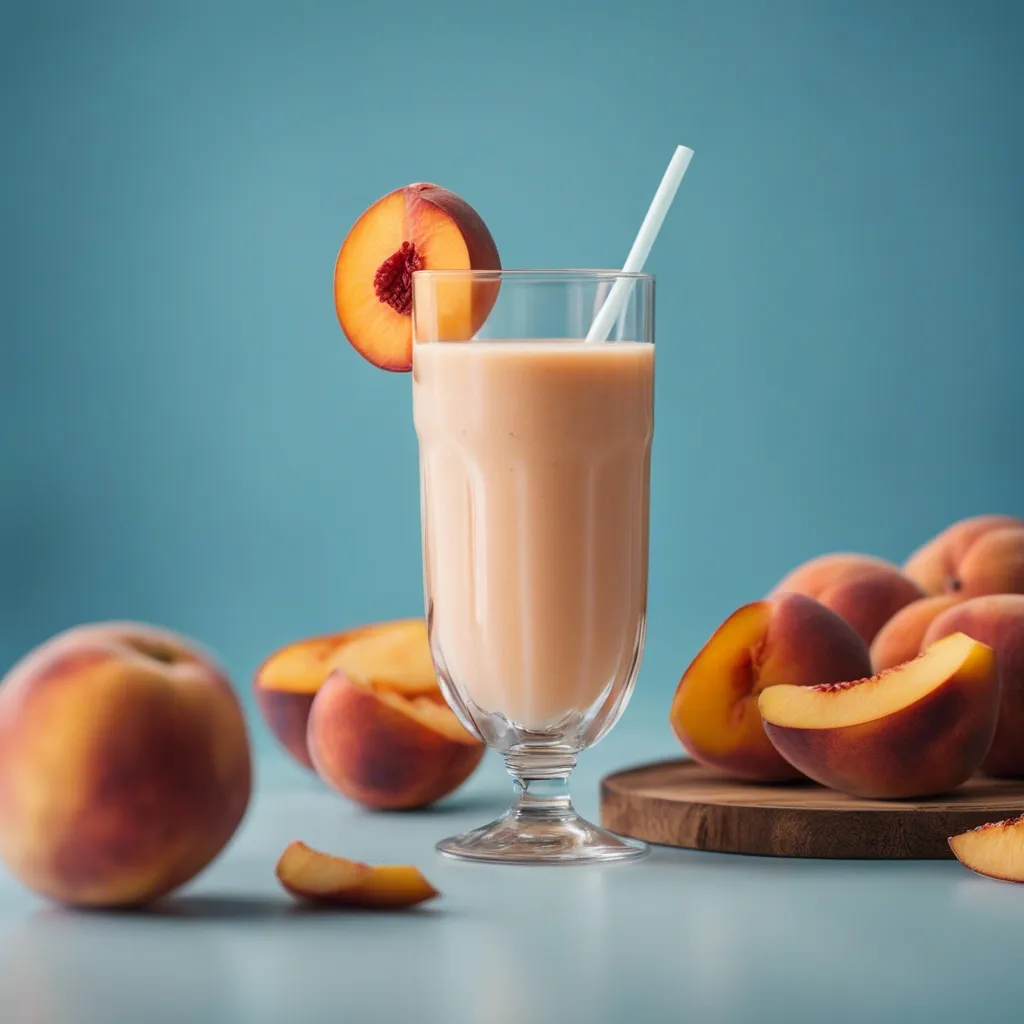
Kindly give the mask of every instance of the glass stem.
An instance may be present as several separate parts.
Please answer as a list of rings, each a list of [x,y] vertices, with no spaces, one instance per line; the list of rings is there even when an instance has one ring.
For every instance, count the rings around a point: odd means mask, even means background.
[[[556,819],[576,816],[569,794],[568,778],[576,763],[576,753],[564,751],[518,751],[505,754],[506,769],[514,781],[516,793],[516,800],[509,813],[516,817]]]

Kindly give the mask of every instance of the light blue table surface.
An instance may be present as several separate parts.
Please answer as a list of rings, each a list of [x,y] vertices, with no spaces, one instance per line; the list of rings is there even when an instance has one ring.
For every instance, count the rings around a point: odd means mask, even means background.
[[[257,795],[237,838],[217,861],[158,914],[85,914],[54,909],[0,877],[0,1019],[5,1024],[160,1024],[167,1022],[274,1024],[407,1021],[502,1024],[562,1022],[759,1021],[1018,1021],[1024,1018],[1024,889],[974,876],[954,862],[870,863],[777,860],[656,848],[641,863],[595,868],[492,867],[455,863],[434,853],[435,840],[498,814],[509,800],[509,787],[500,762],[493,754],[465,788],[432,813],[373,815],[355,809],[268,749],[261,749]],[[296,839],[368,861],[412,861],[446,894],[418,912],[399,914],[299,912],[274,881],[273,864],[287,842]],[[574,786],[580,810],[596,816],[599,777],[612,768],[676,752],[665,721],[638,708],[580,763]]]

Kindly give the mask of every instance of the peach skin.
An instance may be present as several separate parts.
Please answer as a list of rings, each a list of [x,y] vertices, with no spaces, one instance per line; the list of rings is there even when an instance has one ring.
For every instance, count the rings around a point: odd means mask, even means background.
[[[782,579],[769,596],[781,593],[802,593],[819,601],[851,624],[868,645],[887,621],[903,607],[925,595],[922,590],[893,564],[871,556],[846,553],[835,553],[818,557],[803,564]]]
[[[953,632],[962,632],[994,649],[1000,682],[1000,707],[995,737],[982,766],[983,772],[995,777],[1024,777],[1024,595],[1008,594],[977,597],[958,604],[945,612],[932,623],[923,642],[932,643]]]
[[[203,869],[227,844],[244,816],[250,797],[252,772],[249,742],[242,710],[228,679],[210,655],[175,633],[135,623],[102,623],[69,630],[28,655],[9,672],[0,689],[0,856],[18,880],[43,896],[68,905],[112,907],[146,904],[179,887]]]
[[[412,364],[412,274],[418,270],[500,270],[501,264],[495,243],[483,220],[467,202],[448,190],[429,183],[417,183],[400,188],[381,198],[360,216],[343,243],[336,262],[334,281],[335,306],[342,330],[355,349],[372,364],[391,371],[410,371]],[[444,315],[428,318],[440,327],[445,337],[430,340],[467,340],[485,321],[497,297],[498,281],[486,283],[454,282],[444,293]]]
[[[314,700],[309,717],[307,743],[313,764],[321,778],[340,793],[367,808],[383,810],[410,809],[429,805],[456,789],[471,775],[482,759],[485,747],[478,738],[468,733],[448,706],[428,696],[408,697],[373,682],[352,677],[339,668],[327,679]]]
[[[920,651],[925,634],[934,619],[948,608],[958,603],[960,599],[955,593],[921,598],[903,607],[882,627],[871,644],[871,654],[873,670],[878,672],[913,659]]]
[[[697,655],[680,680],[670,712],[670,723],[678,739],[695,760],[743,779],[768,782],[798,779],[801,773],[788,763],[767,739],[755,701],[763,688],[782,682],[805,686],[859,676],[871,670],[867,647],[849,624],[814,600],[799,594],[788,594],[742,606],[721,625]]]
[[[993,649],[958,632],[936,643],[912,661],[869,678],[814,687],[776,686],[764,690],[757,701],[767,735],[781,755],[804,774],[825,786],[855,796],[880,799],[923,797],[946,793],[963,783],[979,768],[991,745],[999,707],[999,686]]]
[[[992,593],[1024,593],[1024,520],[1014,516],[999,514],[987,514],[964,519],[947,528],[912,554],[904,564],[904,572],[928,594],[957,593],[963,598]]]
[[[304,767],[314,770],[307,746],[307,724],[313,699],[327,677],[337,667],[354,677],[368,679],[407,696],[431,696],[440,702],[442,698],[431,658],[424,619],[407,619],[373,624],[330,635],[312,637],[289,644],[270,655],[257,670],[253,684],[257,704],[268,727],[283,748]]]

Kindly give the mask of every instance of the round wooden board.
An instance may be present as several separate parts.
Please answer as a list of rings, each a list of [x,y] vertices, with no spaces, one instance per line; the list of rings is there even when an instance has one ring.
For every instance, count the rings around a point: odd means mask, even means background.
[[[601,783],[601,814],[603,826],[617,833],[654,843],[709,851],[806,858],[951,859],[947,837],[985,823],[1024,813],[1024,780],[993,780],[977,775],[952,794],[927,800],[882,801],[853,798],[813,784],[761,785],[740,782],[687,760],[671,760],[633,768],[607,776]]]

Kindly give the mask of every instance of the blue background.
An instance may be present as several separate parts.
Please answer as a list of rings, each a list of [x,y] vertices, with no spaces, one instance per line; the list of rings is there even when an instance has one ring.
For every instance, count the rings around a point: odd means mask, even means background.
[[[302,635],[421,611],[416,453],[408,377],[379,373],[351,351],[335,321],[330,283],[336,251],[357,215],[383,192],[413,180],[435,180],[468,198],[490,225],[506,266],[620,264],[675,143],[691,145],[697,155],[648,266],[658,275],[658,363],[649,647],[635,704],[661,721],[678,676],[706,634],[736,605],[760,595],[799,560],[832,548],[860,549],[897,559],[957,516],[986,511],[1024,511],[1023,295],[1024,4],[919,2],[465,3],[52,3],[3,2],[0,8],[0,655],[4,667],[45,636],[79,621],[122,616],[156,621],[193,635],[220,651],[242,689],[265,653]]]

